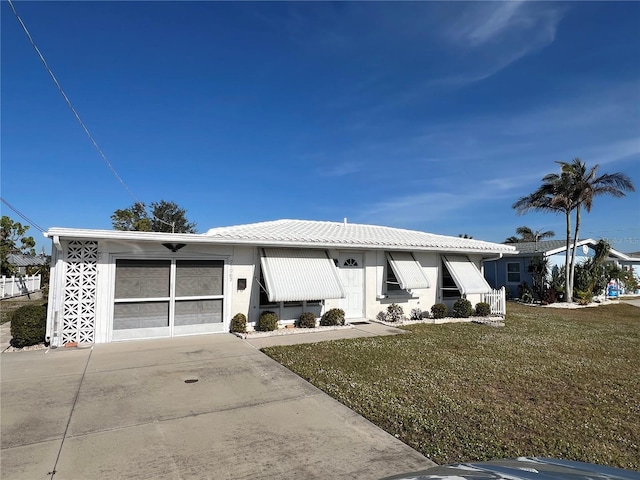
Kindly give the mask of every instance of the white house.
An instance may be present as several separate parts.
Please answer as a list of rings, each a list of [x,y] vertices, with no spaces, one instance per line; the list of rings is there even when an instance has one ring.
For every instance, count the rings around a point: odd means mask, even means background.
[[[408,314],[413,307],[428,310],[433,304],[441,302],[451,306],[456,299],[466,296],[475,306],[490,289],[481,272],[483,259],[515,253],[514,246],[373,225],[297,220],[278,220],[267,222],[210,229],[206,234],[181,234],[52,228],[45,235],[53,241],[51,279],[48,309],[47,338],[56,347],[68,342],[95,343],[229,331],[230,319],[237,313],[245,313],[251,327],[264,309],[275,311],[283,323],[293,322],[306,310],[319,316],[328,308],[343,308],[348,319],[374,318],[391,303],[398,303]]]

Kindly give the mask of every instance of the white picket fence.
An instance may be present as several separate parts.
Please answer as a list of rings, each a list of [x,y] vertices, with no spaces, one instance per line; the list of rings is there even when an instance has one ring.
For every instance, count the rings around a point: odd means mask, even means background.
[[[28,294],[40,289],[41,285],[41,274],[36,275],[13,277],[2,276],[0,279],[0,298],[19,296]]]
[[[490,310],[492,315],[506,315],[506,293],[504,285],[501,289],[497,290],[493,290],[489,293],[482,295],[482,302],[488,303],[490,306]]]

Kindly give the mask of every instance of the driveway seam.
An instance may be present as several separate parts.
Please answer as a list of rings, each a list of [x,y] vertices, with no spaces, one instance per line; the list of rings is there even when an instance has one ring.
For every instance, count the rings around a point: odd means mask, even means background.
[[[141,368],[160,367],[164,366],[183,365],[191,363],[203,362],[207,362],[213,360],[210,358],[202,358],[204,359],[188,360],[178,362],[156,363],[117,368],[107,369],[100,369],[92,370],[88,372],[91,375],[103,373],[117,372],[129,370],[133,370]],[[252,354],[240,355],[233,355],[222,357],[217,357],[215,358],[229,359],[247,357],[254,357],[256,356],[253,352]]]
[[[87,359],[76,393],[69,415],[62,438],[59,449],[54,466],[51,472],[47,472],[51,479],[55,476],[57,467],[67,434],[71,421],[72,416],[78,399],[81,387],[82,386],[93,351],[93,346],[87,358]]]
[[[193,413],[181,416],[176,416],[136,423],[115,427],[98,430],[92,430],[88,432],[74,434],[67,437],[71,439],[110,432],[139,427],[146,425],[159,424],[187,418],[192,418],[239,410],[257,408],[266,405],[272,405],[280,403],[285,403],[297,400],[314,397],[324,393],[321,391],[303,395],[281,399],[278,399],[249,404],[241,406],[224,408],[205,412]],[[355,412],[351,411],[355,415],[360,415]]]

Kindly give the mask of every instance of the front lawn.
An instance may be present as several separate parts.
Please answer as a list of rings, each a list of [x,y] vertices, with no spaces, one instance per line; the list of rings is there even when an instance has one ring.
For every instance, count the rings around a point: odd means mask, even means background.
[[[640,467],[640,308],[625,304],[573,310],[535,307],[509,303],[505,327],[499,328],[473,324],[416,325],[405,327],[411,334],[388,337],[375,337],[263,349],[267,354],[366,418],[439,464],[517,456],[546,456],[603,464],[636,470]]]

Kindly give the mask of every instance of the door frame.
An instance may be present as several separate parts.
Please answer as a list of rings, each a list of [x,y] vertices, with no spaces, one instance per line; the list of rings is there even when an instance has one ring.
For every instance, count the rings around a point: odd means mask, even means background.
[[[340,273],[340,278],[342,282],[342,272],[348,270],[353,270],[357,269],[360,270],[360,306],[359,313],[351,315],[349,313],[344,307],[347,298],[340,300],[341,307],[345,312],[345,318],[364,318],[365,312],[365,275],[364,260],[365,256],[364,252],[338,251],[338,269]],[[360,263],[356,267],[352,266],[344,266],[343,264],[350,256]]]

